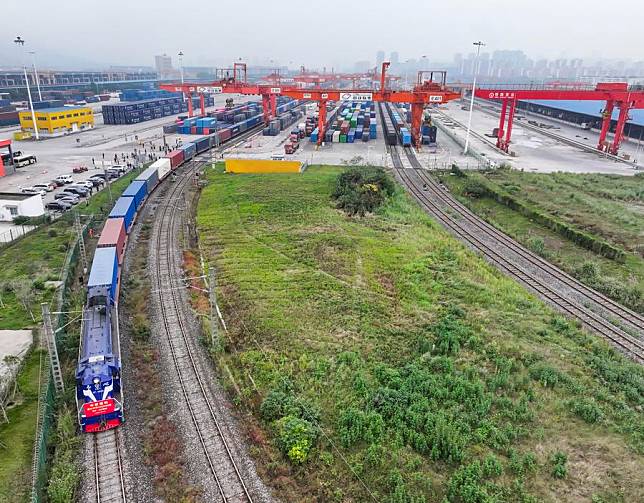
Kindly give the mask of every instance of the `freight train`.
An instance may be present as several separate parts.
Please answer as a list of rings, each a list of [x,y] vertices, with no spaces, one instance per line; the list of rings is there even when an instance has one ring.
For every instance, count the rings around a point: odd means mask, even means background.
[[[386,143],[388,145],[396,145],[400,142],[404,147],[408,147],[412,146],[412,138],[410,130],[404,116],[410,113],[405,109],[401,110],[396,106],[389,103],[380,104],[380,106]],[[437,129],[428,118],[421,127],[422,143],[431,147],[436,145]]]
[[[87,287],[86,303],[83,311],[78,362],[76,373],[76,397],[79,423],[83,432],[98,432],[118,427],[124,420],[124,407],[120,342],[118,326],[118,300],[122,266],[128,235],[131,231],[138,212],[154,189],[176,169],[202,152],[234,139],[259,125],[262,117],[258,116],[219,130],[205,137],[184,144],[152,164],[131,183],[115,203],[100,235],[92,262]]]

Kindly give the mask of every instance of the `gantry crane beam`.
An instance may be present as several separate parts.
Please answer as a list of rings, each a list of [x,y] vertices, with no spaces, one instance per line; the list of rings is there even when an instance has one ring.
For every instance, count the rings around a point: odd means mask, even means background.
[[[511,141],[512,124],[517,101],[522,100],[580,100],[605,101],[606,105],[602,113],[602,124],[597,148],[601,151],[606,151],[614,155],[618,154],[620,145],[624,137],[624,127],[629,118],[629,110],[644,108],[644,90],[629,90],[627,83],[599,83],[593,88],[581,89],[577,86],[573,86],[569,89],[562,89],[563,85],[559,82],[552,88],[543,87],[537,88],[476,88],[475,97],[492,100],[501,100],[501,109],[497,140],[497,147],[507,152]],[[614,107],[620,108],[612,144],[607,143],[606,139],[611,123]],[[510,109],[506,128],[506,113],[509,104]]]
[[[421,126],[423,109],[427,105],[436,105],[460,98],[460,93],[445,88],[445,73],[440,71],[442,82],[422,81],[421,77],[413,90],[396,91],[386,89],[386,71],[390,63],[384,61],[380,78],[381,88],[377,90],[350,89],[310,88],[303,89],[292,85],[268,85],[250,84],[245,81],[247,67],[243,66],[243,81],[236,77],[239,72],[235,69],[232,76],[210,83],[185,83],[161,84],[159,88],[173,92],[183,92],[189,96],[189,116],[193,115],[191,97],[194,92],[201,96],[201,114],[205,115],[203,95],[224,93],[248,95],[260,95],[262,99],[264,121],[267,122],[276,115],[276,99],[277,95],[288,96],[295,99],[317,101],[319,106],[318,131],[319,129],[318,144],[324,140],[326,117],[326,102],[331,101],[375,101],[411,104],[411,133],[416,146],[421,147]]]

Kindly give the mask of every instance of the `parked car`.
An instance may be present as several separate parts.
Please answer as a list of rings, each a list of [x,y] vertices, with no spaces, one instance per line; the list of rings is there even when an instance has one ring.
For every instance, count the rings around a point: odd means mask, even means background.
[[[69,204],[73,206],[74,205],[79,204],[80,200],[78,196],[74,194],[70,193],[62,193],[60,194],[56,194],[55,199]]]
[[[50,202],[45,205],[45,209],[52,211],[65,211],[71,208],[72,204],[68,203],[63,200],[56,200]]]
[[[99,178],[91,177],[86,181],[92,182],[93,186],[98,188],[105,184],[105,180],[103,178]]]
[[[107,177],[107,175],[101,172],[102,173],[97,173],[92,175],[90,178],[99,178],[103,180],[105,180]]]
[[[74,182],[73,177],[70,175],[61,175],[56,178],[57,181],[60,181],[65,184],[70,184]]]
[[[110,170],[114,170],[120,172],[118,173],[123,174],[127,172],[127,166],[123,165],[114,165],[107,169]]]
[[[54,187],[61,187],[65,185],[66,184],[62,181],[57,179],[55,179],[50,182],[54,185],[56,186]]]
[[[43,189],[39,189],[34,187],[21,187],[20,190],[21,193],[30,195],[34,195],[38,194],[42,196],[46,195],[47,191]]]
[[[117,170],[113,170],[110,168],[111,169],[107,169],[106,172],[108,179],[115,179],[120,177],[122,173],[121,171]]]
[[[78,173],[82,173],[88,171],[88,168],[85,166],[75,166],[77,167],[73,167],[73,173],[78,174]]]
[[[49,183],[41,183],[39,184],[35,184],[34,183],[33,188],[45,190],[46,192],[50,192],[54,190],[56,188],[55,184]]]
[[[84,180],[76,182],[71,186],[83,186],[89,189],[93,189],[94,185],[93,182],[92,182],[88,180]]]
[[[76,186],[68,186],[61,192],[66,193],[70,193],[76,195],[80,197],[84,197],[88,195],[89,192],[87,188]]]

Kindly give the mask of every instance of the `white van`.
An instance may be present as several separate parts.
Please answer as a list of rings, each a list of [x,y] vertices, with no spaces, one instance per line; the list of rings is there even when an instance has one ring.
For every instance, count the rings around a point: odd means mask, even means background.
[[[56,176],[56,181],[66,184],[70,184],[74,182],[73,177],[70,175],[61,175],[57,177]]]
[[[32,155],[27,155],[25,156],[20,156],[14,157],[14,163],[16,167],[22,167],[28,165],[35,164],[37,161],[36,157]]]

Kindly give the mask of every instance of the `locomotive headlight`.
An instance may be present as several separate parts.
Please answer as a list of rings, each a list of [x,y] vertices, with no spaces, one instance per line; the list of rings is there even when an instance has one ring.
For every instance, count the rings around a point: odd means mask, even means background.
[[[100,383],[100,379],[97,377],[96,376],[93,380],[93,382],[95,385],[99,385]]]

